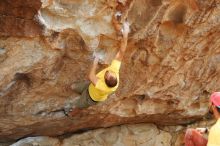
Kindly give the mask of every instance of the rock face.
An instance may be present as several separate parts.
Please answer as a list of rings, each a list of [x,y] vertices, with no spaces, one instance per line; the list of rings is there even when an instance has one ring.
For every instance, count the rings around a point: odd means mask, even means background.
[[[41,2],[39,1],[18,0],[1,0],[0,5],[0,15],[1,13],[0,20],[1,27],[0,30],[0,34],[1,36],[22,37],[32,37],[40,35],[42,31],[40,25],[34,19],[34,18],[41,6]]]
[[[31,145],[46,146],[60,146],[61,143],[60,142],[58,139],[47,137],[43,137],[44,136],[40,137],[31,137],[24,139],[23,139],[18,142],[11,145],[9,146],[24,146]]]
[[[157,126],[153,124],[134,124],[132,125],[127,125],[117,126],[109,128],[103,128],[96,130],[91,130],[91,131],[78,134],[74,134],[73,136],[68,135],[57,138],[52,138],[44,136],[38,137],[31,137],[22,139],[12,145],[8,144],[8,145],[13,146],[24,146],[28,145],[49,146],[106,146],[183,146],[184,144],[185,126]],[[196,124],[192,124],[187,126],[188,128],[203,127],[209,127],[215,123],[215,120],[205,121],[197,122]],[[204,136],[206,137],[209,135],[205,134]]]
[[[58,139],[54,139],[46,137],[34,137],[23,139],[18,142],[10,146],[16,146],[35,145],[45,146],[49,145],[50,146],[80,146],[78,145],[87,146],[170,146],[171,144],[171,134],[167,132],[158,129],[155,125],[151,124],[139,124],[137,125],[133,125],[119,126],[112,128],[103,129],[95,130],[82,134],[78,134],[70,137],[63,140],[59,140],[63,142],[61,142],[60,143]]]
[[[158,130],[156,126],[151,124],[147,125],[141,124],[143,125],[132,125],[116,127],[108,129],[103,130],[103,129],[98,130],[89,132],[82,135],[75,135],[63,141],[63,146],[76,146],[81,144],[82,145],[90,145],[98,146],[109,145],[114,146],[112,145],[119,146],[148,146],[146,145],[153,146],[167,146],[171,145],[171,137],[170,133],[162,131],[163,130]]]
[[[0,142],[18,139],[22,137],[40,135],[55,136],[70,132],[130,123],[152,122],[161,125],[169,125],[188,124],[204,117],[208,110],[207,104],[210,93],[219,90],[220,76],[220,50],[219,46],[220,22],[220,4],[218,0],[161,0],[123,0],[117,1],[95,0],[80,0],[76,1],[68,0],[0,0],[0,7],[0,94]],[[101,69],[113,59],[119,47],[120,37],[115,26],[115,12],[123,13],[120,20],[116,20],[119,24],[127,18],[131,25],[131,32],[129,36],[128,46],[120,72],[120,86],[116,93],[105,102],[99,104],[83,110],[74,117],[70,118],[64,115],[64,107],[73,102],[79,95],[72,90],[72,85],[76,82],[85,80],[95,53],[103,52],[105,58],[99,68]]]

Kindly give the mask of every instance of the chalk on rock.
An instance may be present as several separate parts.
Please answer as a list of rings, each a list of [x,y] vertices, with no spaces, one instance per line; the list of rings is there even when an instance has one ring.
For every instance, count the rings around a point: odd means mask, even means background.
[[[0,48],[0,55],[4,54],[6,51],[6,49],[2,48]]]
[[[123,14],[119,11],[118,10],[115,14],[116,19],[117,17],[121,17],[122,15]]]
[[[98,51],[94,51],[93,56],[94,58],[98,58],[100,63],[104,63],[105,61],[105,56],[106,58],[105,51],[104,50],[100,50]]]
[[[127,21],[126,20],[123,24],[123,26],[121,30],[122,34],[124,31],[127,31],[129,34],[130,30],[130,23]]]
[[[52,146],[56,146],[60,145],[60,141],[57,139],[45,136],[41,136],[37,137],[30,137],[23,139],[22,139],[15,143],[9,146],[22,146],[26,145],[37,146],[47,146],[45,145],[50,146],[48,145]]]

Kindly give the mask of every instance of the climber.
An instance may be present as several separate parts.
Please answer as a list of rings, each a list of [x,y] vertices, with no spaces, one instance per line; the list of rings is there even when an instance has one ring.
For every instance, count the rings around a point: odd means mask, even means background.
[[[69,116],[72,116],[77,113],[80,109],[89,107],[90,106],[106,100],[110,94],[111,94],[118,88],[119,84],[119,71],[124,54],[126,50],[129,30],[129,24],[128,22],[124,22],[122,26],[121,32],[123,37],[122,37],[119,50],[112,62],[110,66],[101,71],[97,74],[96,75],[96,70],[98,63],[99,59],[95,58],[92,66],[88,76],[89,80],[89,82],[84,82],[78,83],[73,86],[72,87],[73,90],[81,94],[80,98],[76,100],[76,101],[73,105],[71,112],[67,112]]]
[[[197,128],[198,129],[187,129],[185,136],[184,142],[185,140],[185,146],[220,146],[220,110],[220,92],[215,92],[211,95],[210,100],[210,113],[214,114],[214,116],[217,121],[215,125],[211,127],[208,138],[208,140],[202,135],[206,130],[202,131]]]

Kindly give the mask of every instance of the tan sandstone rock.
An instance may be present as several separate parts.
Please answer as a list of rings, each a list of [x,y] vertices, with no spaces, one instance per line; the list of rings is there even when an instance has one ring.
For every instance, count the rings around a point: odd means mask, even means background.
[[[23,137],[40,135],[45,136],[55,136],[84,129],[90,129],[132,123],[138,123],[147,122],[162,125],[171,125],[188,124],[204,118],[208,110],[208,98],[211,92],[219,90],[220,76],[220,50],[219,46],[220,22],[220,5],[219,0],[184,0],[183,6],[180,0],[176,1],[172,0],[125,0],[121,1],[99,0],[81,0],[77,1],[69,0],[1,0],[0,5],[0,120],[0,141],[14,140]],[[91,63],[93,59],[93,53],[103,51],[105,56],[104,63],[109,63],[117,51],[120,37],[112,23],[115,12],[119,10],[122,14],[122,23],[126,16],[131,24],[128,47],[120,72],[120,86],[116,93],[105,102],[84,110],[71,119],[64,115],[64,107],[73,102],[78,95],[71,88],[74,82],[85,80]],[[100,64],[99,69],[105,66]],[[166,140],[170,139],[168,135]]]

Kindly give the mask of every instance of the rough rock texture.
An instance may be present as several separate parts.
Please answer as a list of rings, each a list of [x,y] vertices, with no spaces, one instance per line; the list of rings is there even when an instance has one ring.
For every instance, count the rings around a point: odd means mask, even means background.
[[[0,3],[0,23],[1,27],[0,30],[0,35],[3,36],[7,36],[26,37],[33,37],[42,34],[41,27],[34,19],[35,16],[37,12],[41,6],[41,2],[37,0],[36,1],[20,0],[1,0]]]
[[[23,139],[18,142],[10,146],[24,146],[29,144],[30,145],[34,145],[34,143],[38,144],[40,146],[44,146],[48,145],[52,146],[51,144],[56,142],[58,145],[53,145],[55,146],[109,146],[170,146],[171,142],[171,134],[167,132],[158,129],[155,125],[151,124],[139,124],[137,125],[132,125],[120,126],[112,128],[103,129],[95,130],[81,134],[78,134],[70,137],[63,140],[62,141],[59,145],[58,142],[51,138],[52,139],[50,139],[46,137],[42,138],[43,137],[35,137]]]
[[[15,143],[10,145],[11,146],[27,146],[29,145],[34,146],[38,145],[36,146],[60,146],[61,143],[60,142],[58,139],[47,137],[43,137],[44,136],[40,137],[31,137],[24,139],[21,140]]]
[[[97,130],[92,130],[88,132],[85,132],[72,135],[65,135],[58,138],[52,138],[44,136],[38,137],[31,137],[22,139],[15,143],[10,145],[11,144],[0,145],[3,146],[25,146],[29,145],[46,146],[184,146],[184,136],[186,128],[205,127],[209,128],[217,121],[213,120],[204,120],[206,121],[201,121],[194,124],[191,124],[186,127],[184,126],[157,126],[153,124],[138,124],[128,125],[116,126],[109,128],[101,128]],[[206,137],[209,135],[205,134],[204,136]]]
[[[141,124],[143,125],[133,125],[123,126],[107,129],[105,130],[101,129],[94,132],[93,131],[86,133],[82,135],[75,135],[70,138],[63,141],[63,146],[67,146],[78,145],[82,144],[83,145],[88,145],[93,146],[91,145],[98,146],[108,145],[129,146],[144,146],[148,145],[153,146],[169,146],[171,142],[171,135],[167,132],[162,131],[157,129],[158,128],[154,125],[147,125]]]
[[[10,146],[24,146],[28,145],[49,146],[183,146],[184,144],[183,142],[185,130],[186,127],[182,126],[161,126],[157,127],[156,125],[152,124],[132,124],[134,125],[129,125],[117,126],[109,128],[103,128],[96,130],[92,130],[88,132],[85,132],[81,134],[76,134],[72,136],[67,136],[61,137],[56,139],[47,137],[31,137],[23,139]],[[195,124],[189,125],[188,128],[193,127],[208,127],[212,125],[215,121],[202,121]],[[208,135],[203,135],[206,136]]]
[[[207,104],[209,93],[219,90],[220,76],[220,37],[220,0],[123,0],[119,2],[106,0],[26,0],[0,0],[0,7],[0,94],[0,141],[14,140],[22,137],[39,135],[54,136],[61,135],[65,133],[129,123],[151,122],[161,125],[170,125],[187,124],[203,118],[208,111]],[[85,80],[95,52],[103,51],[105,55],[104,65],[100,65],[100,69],[113,58],[118,48],[120,38],[114,26],[114,14],[119,10],[122,14],[121,22],[127,17],[131,25],[128,47],[120,72],[120,86],[116,93],[105,102],[84,110],[71,119],[64,115],[64,107],[73,102],[78,95],[71,88],[74,82]]]

